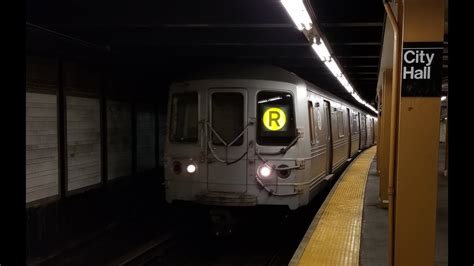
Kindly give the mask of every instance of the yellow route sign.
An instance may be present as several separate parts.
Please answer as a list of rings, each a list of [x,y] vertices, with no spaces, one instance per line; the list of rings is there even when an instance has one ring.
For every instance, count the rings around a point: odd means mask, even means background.
[[[282,109],[274,107],[275,108],[271,108],[267,109],[263,115],[262,121],[264,125],[268,130],[275,131],[282,129],[285,126],[286,122],[286,115],[284,111]]]

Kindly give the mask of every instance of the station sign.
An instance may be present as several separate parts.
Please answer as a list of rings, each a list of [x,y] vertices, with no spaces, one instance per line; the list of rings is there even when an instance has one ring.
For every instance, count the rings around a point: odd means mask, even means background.
[[[402,86],[401,91],[402,97],[437,97],[441,96],[441,90],[443,54],[443,43],[437,42],[403,42],[402,65],[402,71],[401,75],[402,81]]]
[[[266,130],[269,131],[275,131],[286,130],[287,116],[286,114],[287,112],[286,108],[280,107],[267,107],[267,108],[264,112],[262,119],[263,125],[264,125]]]

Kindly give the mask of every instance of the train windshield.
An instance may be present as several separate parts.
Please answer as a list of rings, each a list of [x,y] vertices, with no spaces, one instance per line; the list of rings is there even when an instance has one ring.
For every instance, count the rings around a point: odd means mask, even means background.
[[[170,133],[170,140],[174,142],[196,142],[198,138],[198,96],[196,92],[186,92],[184,93],[177,93],[173,94],[171,102]]]
[[[263,91],[258,93],[257,98],[257,142],[261,145],[286,145],[290,144],[296,136],[293,100],[293,96],[287,92],[279,92]]]

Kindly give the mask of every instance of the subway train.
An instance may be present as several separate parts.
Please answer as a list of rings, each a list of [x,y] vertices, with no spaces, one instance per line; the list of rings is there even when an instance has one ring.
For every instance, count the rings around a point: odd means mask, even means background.
[[[374,144],[376,139],[377,118],[304,80],[293,73],[278,67],[267,65],[234,65],[209,68],[171,85],[168,102],[167,125],[164,154],[165,192],[167,203],[181,201],[216,206],[238,206],[279,205],[294,210],[306,205],[317,195],[321,185],[331,179],[336,171],[360,152]]]

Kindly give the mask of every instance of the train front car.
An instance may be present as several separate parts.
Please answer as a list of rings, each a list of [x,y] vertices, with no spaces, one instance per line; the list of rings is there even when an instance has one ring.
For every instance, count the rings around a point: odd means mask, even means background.
[[[292,210],[308,203],[308,194],[304,187],[296,184],[304,184],[305,172],[304,160],[298,159],[309,156],[308,140],[304,138],[307,118],[297,114],[307,115],[306,106],[307,93],[305,83],[294,74],[278,68],[247,68],[230,71],[225,74],[173,84],[170,93],[168,113],[168,129],[165,150],[165,176],[166,200],[170,203],[176,200],[197,202],[208,205],[236,206],[275,205],[286,205]]]

